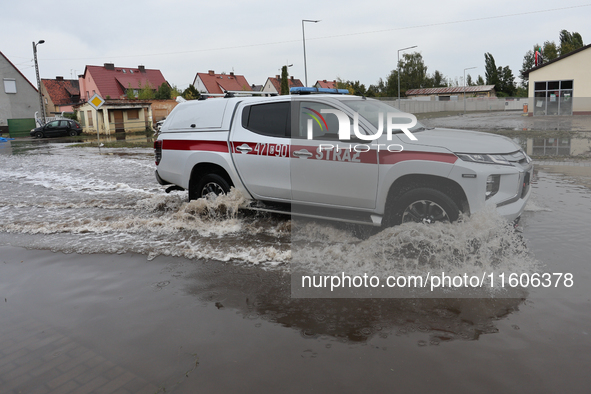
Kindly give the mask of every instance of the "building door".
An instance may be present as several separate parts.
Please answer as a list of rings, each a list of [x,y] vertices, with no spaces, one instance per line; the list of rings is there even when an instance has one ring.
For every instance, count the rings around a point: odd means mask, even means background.
[[[123,111],[121,110],[113,110],[112,112],[113,114],[115,130],[116,133],[125,132],[123,116]]]

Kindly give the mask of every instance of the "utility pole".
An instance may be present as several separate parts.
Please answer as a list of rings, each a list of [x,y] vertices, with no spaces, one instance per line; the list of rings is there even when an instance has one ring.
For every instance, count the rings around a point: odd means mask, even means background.
[[[41,83],[37,58],[37,45],[42,44],[46,41],[42,40],[41,40],[37,43],[33,42],[34,60],[35,64],[36,74],[38,89],[40,105],[41,114],[43,122],[41,126],[45,125],[46,122],[44,105],[42,92],[41,91]]]

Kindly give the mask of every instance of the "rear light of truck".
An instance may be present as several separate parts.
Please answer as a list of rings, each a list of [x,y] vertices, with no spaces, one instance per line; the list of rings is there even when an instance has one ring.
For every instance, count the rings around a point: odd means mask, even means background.
[[[154,140],[154,144],[155,164],[158,166],[162,156],[162,149],[163,141],[161,140],[156,140],[155,142]]]

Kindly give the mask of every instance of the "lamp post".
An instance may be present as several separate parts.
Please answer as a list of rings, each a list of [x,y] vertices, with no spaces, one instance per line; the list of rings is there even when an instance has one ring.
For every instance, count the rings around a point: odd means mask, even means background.
[[[38,43],[33,42],[34,61],[35,63],[36,75],[38,87],[40,106],[41,114],[43,121],[43,126],[46,122],[45,113],[42,93],[41,90],[41,83],[40,79],[38,63],[37,58],[37,45],[42,44],[46,41],[42,40],[41,40],[37,42]]]
[[[463,113],[465,114],[466,110],[466,80],[465,71],[470,69],[474,69],[478,67],[471,67],[469,68],[465,68],[464,71],[464,88],[463,99],[464,109]]]
[[[400,70],[399,57],[400,51],[403,51],[409,49],[415,48],[418,46],[414,45],[416,46],[413,46],[401,49],[398,50],[397,66],[398,72],[398,109],[400,109]]]
[[[304,57],[305,77],[305,85],[307,88],[307,71],[306,56],[305,41],[305,37],[304,22],[308,22],[317,23],[321,21],[319,20],[302,20],[302,24],[303,42]]]

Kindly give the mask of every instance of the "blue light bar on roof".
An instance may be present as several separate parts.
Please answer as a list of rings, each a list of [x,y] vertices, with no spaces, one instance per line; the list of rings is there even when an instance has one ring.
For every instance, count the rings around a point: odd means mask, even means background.
[[[290,89],[290,93],[293,94],[303,94],[316,93],[337,94],[349,94],[349,91],[346,89],[334,89],[326,88],[304,87],[293,87],[291,88]]]

